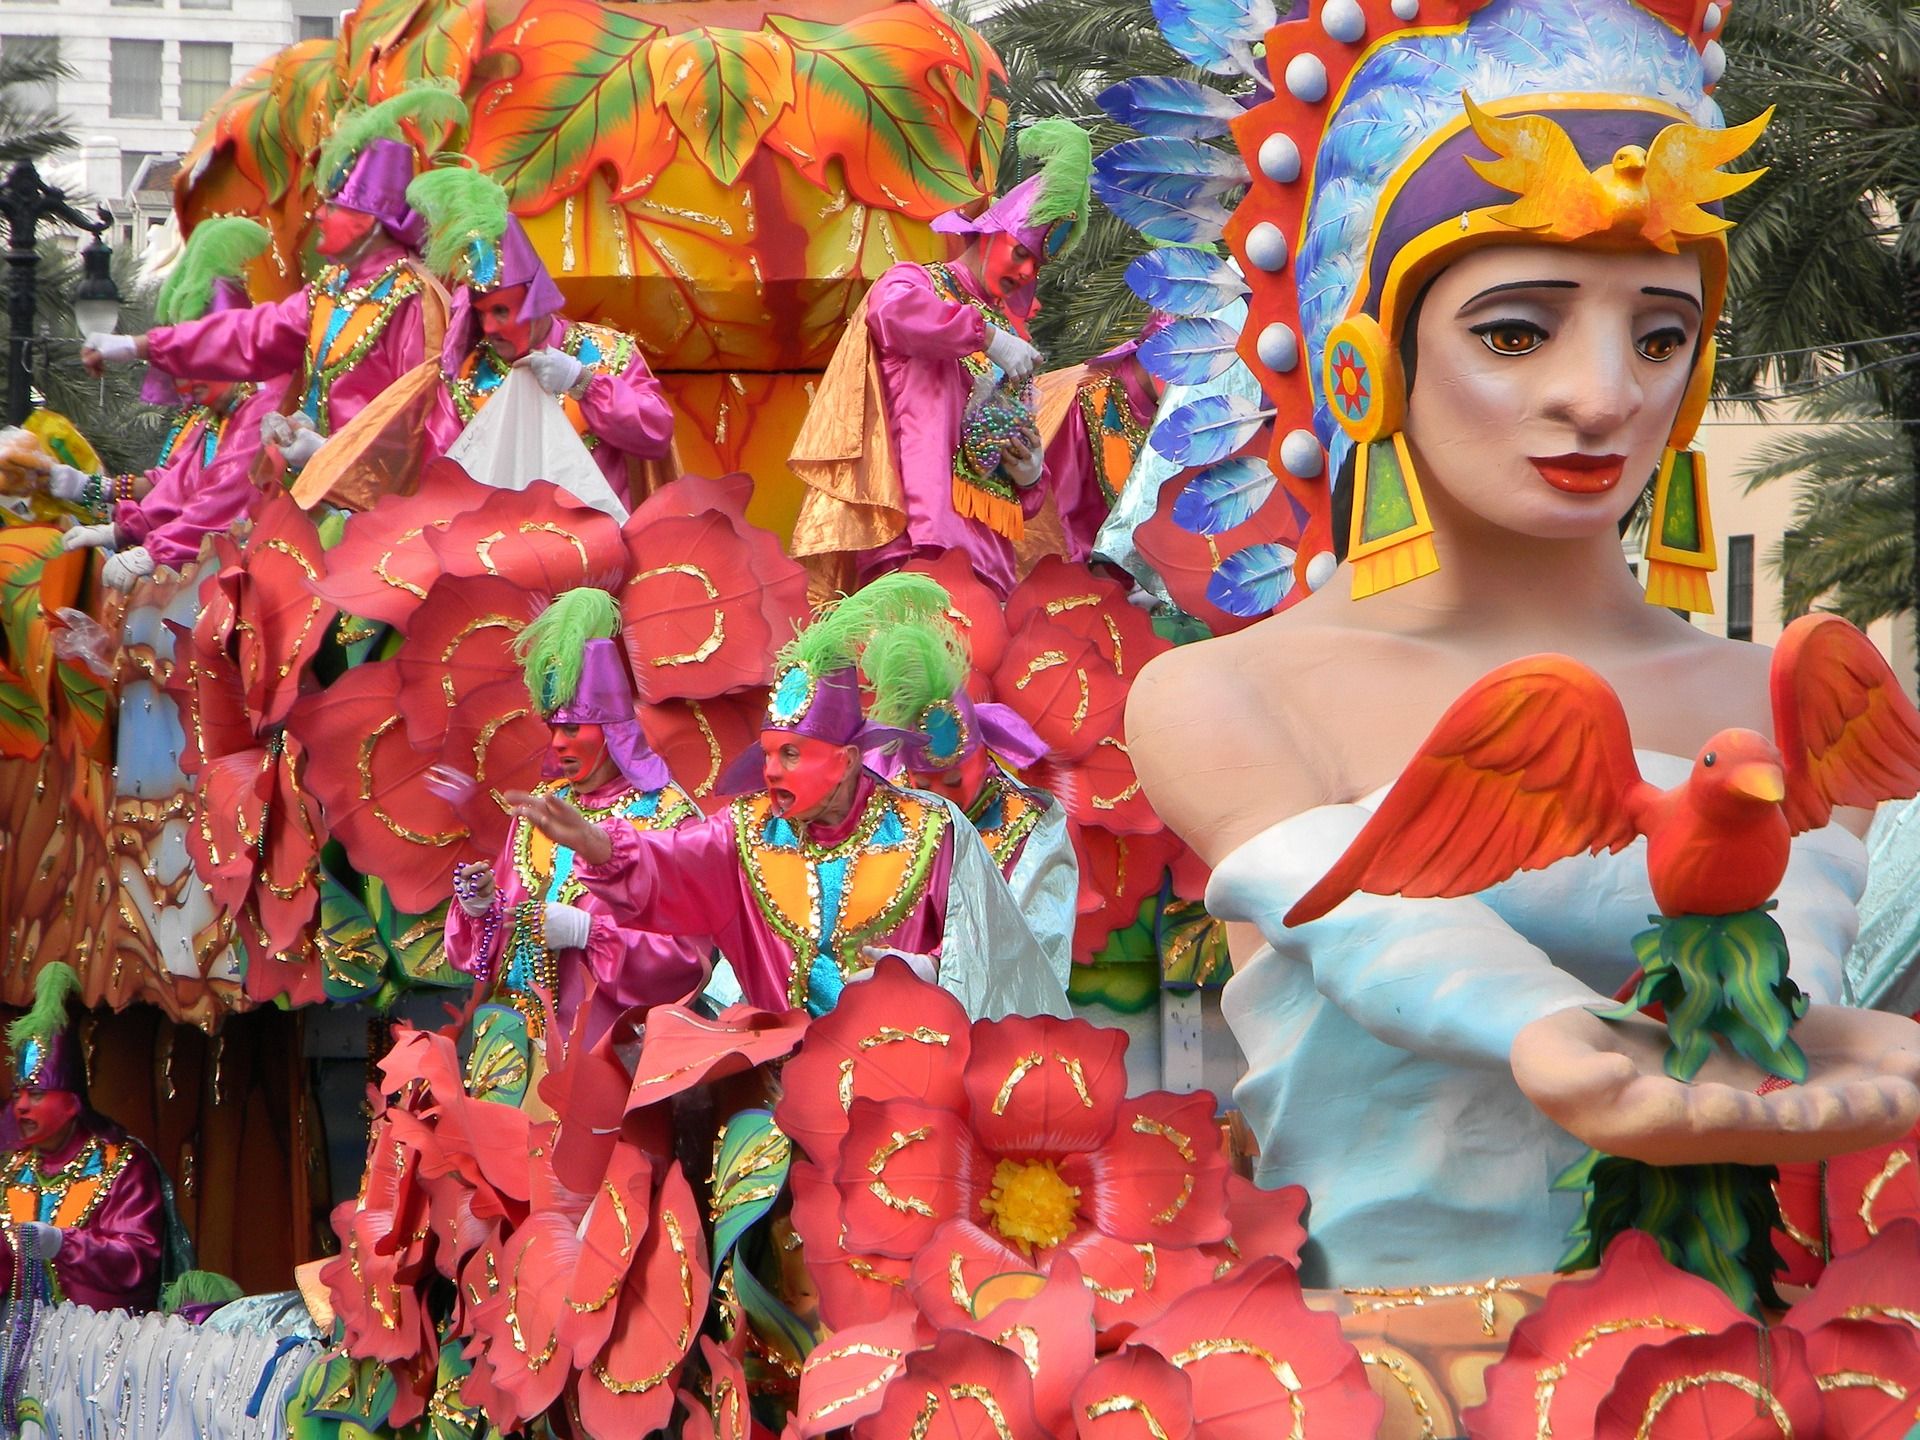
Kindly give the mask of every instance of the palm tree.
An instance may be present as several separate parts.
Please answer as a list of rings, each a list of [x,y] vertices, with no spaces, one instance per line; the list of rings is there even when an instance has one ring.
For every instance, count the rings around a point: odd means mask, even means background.
[[[1163,40],[1149,0],[1015,0],[1005,7],[974,19],[1008,66],[1012,112],[1009,140],[1022,122],[1052,116],[1072,118],[1088,130],[1097,152],[1137,133],[1103,116],[1096,98],[1110,84],[1136,76],[1167,74],[1226,89],[1229,83],[1189,64]],[[1081,245],[1042,271],[1034,339],[1055,366],[1075,363],[1134,333],[1146,317],[1146,307],[1128,290],[1123,277],[1127,263],[1147,248],[1148,241],[1098,206]],[[1010,147],[1005,162],[1014,163]]]
[[[1751,159],[1769,173],[1728,205],[1733,220],[1727,353],[1769,357],[1724,366],[1722,388],[1748,394],[1761,384],[1841,388],[1812,402],[1862,428],[1824,428],[1812,439],[1782,442],[1760,476],[1799,478],[1812,488],[1800,507],[1806,527],[1780,554],[1790,606],[1806,607],[1829,592],[1816,587],[1828,576],[1834,599],[1865,614],[1897,595],[1896,610],[1920,612],[1920,579],[1912,559],[1920,543],[1920,372],[1920,7],[1896,0],[1743,0],[1728,23],[1728,71],[1718,96],[1731,123],[1745,120],[1773,103],[1779,110]],[[1865,461],[1868,438],[1879,439],[1877,469],[1847,486],[1840,465]],[[1894,496],[1905,497],[1900,534],[1887,531]],[[1821,445],[1834,449],[1832,461],[1814,453]]]
[[[140,404],[137,381],[126,370],[114,371],[104,382],[88,379],[77,363],[79,340],[72,309],[73,291],[81,276],[77,257],[49,238],[41,242],[36,303],[39,354],[35,372],[44,405],[71,418],[113,471],[134,470],[150,465],[167,418],[166,413]],[[70,67],[47,53],[14,43],[0,51],[0,175],[20,161],[40,162],[74,143],[63,116],[31,98],[35,90],[75,75]],[[116,256],[116,280],[124,297],[135,295],[133,257]],[[143,308],[137,301],[129,307],[126,323],[144,328]],[[0,354],[11,339],[4,308],[0,306]]]

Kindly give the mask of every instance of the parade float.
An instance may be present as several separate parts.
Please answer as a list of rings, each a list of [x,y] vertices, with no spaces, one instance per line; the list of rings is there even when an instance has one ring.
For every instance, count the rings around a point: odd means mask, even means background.
[[[1155,16],[1196,77],[1120,81],[1100,101],[1131,137],[1080,163],[1062,132],[1024,126],[1003,176],[1004,77],[978,34],[928,6],[370,2],[245,80],[208,119],[179,184],[191,261],[141,345],[90,336],[90,351],[212,372],[281,325],[309,383],[237,393],[190,386],[166,463],[249,481],[233,521],[187,537],[168,476],[100,477],[82,436],[43,414],[6,451],[4,747],[6,996],[24,1006],[62,957],[95,1007],[156,1006],[182,1028],[93,1014],[49,1069],[31,1026],[15,1037],[20,1149],[7,1156],[13,1294],[0,1425],[39,1433],[807,1437],[1906,1436],[1920,1418],[1920,1028],[1844,1002],[1864,852],[1835,816],[1920,790],[1920,717],[1869,643],[1831,616],[1800,621],[1771,658],[1683,624],[1713,553],[1697,427],[1725,288],[1724,200],[1756,128],[1719,126],[1720,6],[1505,0],[1167,1]],[[70,1304],[108,1166],[142,1158],[209,1256],[298,1299],[168,1287],[172,1317],[122,1323]],[[1154,321],[1087,365],[1044,376],[1020,323],[1034,277],[1088,217],[1089,193],[1154,243],[1127,274]],[[366,1115],[332,1113],[300,1065],[299,1029],[365,1016]],[[637,424],[629,464],[608,459],[616,381],[671,403],[672,450]],[[1616,525],[1654,476],[1645,586],[1622,567]],[[68,1133],[64,1093],[126,1122]],[[353,370],[385,342],[400,359],[361,397]],[[919,527],[929,493],[978,543]],[[1220,1034],[1190,992],[1229,977]],[[509,405],[539,443],[507,459]]]

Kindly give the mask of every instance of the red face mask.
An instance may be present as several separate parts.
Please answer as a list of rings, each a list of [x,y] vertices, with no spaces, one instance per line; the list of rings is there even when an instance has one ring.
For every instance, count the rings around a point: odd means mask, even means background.
[[[224,413],[237,387],[233,383],[179,379],[175,381],[175,392],[182,402],[210,408],[219,413]]]
[[[996,232],[987,239],[982,264],[982,278],[990,297],[1004,300],[1024,290],[1033,284],[1039,267],[1039,258],[1011,235]]]
[[[527,294],[527,285],[516,285],[474,295],[473,302],[483,336],[497,354],[508,360],[518,360],[532,349],[532,322],[518,319]]]
[[[777,814],[790,819],[808,820],[818,812],[844,780],[854,760],[848,746],[834,746],[818,739],[787,731],[769,730],[762,733],[763,775]]]
[[[939,795],[968,810],[979,795],[987,775],[990,759],[986,749],[982,746],[964,757],[953,766],[941,771],[909,770],[908,779],[912,787]]]
[[[81,1112],[80,1097],[71,1091],[20,1089],[13,1096],[12,1109],[22,1143],[36,1151],[47,1152],[58,1148],[68,1137]]]
[[[317,230],[315,248],[321,256],[331,259],[339,259],[347,255],[371,234],[378,222],[372,215],[331,204],[323,204],[316,217]]]
[[[550,727],[550,751],[554,769],[561,778],[578,785],[583,781],[598,782],[601,769],[607,758],[608,749],[603,727],[591,724],[557,724]]]

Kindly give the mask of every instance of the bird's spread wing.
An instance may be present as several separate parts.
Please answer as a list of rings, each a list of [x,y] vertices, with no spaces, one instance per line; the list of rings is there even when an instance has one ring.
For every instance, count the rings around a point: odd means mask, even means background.
[[[1786,779],[1785,812],[1794,833],[1826,825],[1837,806],[1871,807],[1884,800],[1908,798],[1920,791],[1920,716],[1875,646],[1854,626],[1836,615],[1806,615],[1789,625],[1775,649],[1770,676],[1776,743],[1783,757]]]
[[[1442,718],[1359,835],[1327,875],[1292,908],[1285,921],[1296,925],[1323,915],[1355,891],[1423,897],[1470,895],[1526,869],[1538,869],[1576,853],[1619,850],[1636,837],[1639,810],[1657,791],[1642,780],[1634,757],[1629,727],[1616,695],[1596,673],[1564,656],[1548,654],[1516,660],[1489,673],[1460,697]]]
[[[1765,173],[1763,168],[1727,174],[1720,167],[1739,157],[1756,141],[1772,116],[1772,109],[1742,125],[1717,130],[1676,122],[1657,135],[1649,148],[1645,175],[1649,212],[1642,231],[1660,248],[1673,253],[1680,239],[1702,238],[1730,229],[1731,222],[1701,208],[1747,188]]]
[[[1604,194],[1566,132],[1550,118],[1535,115],[1495,116],[1482,109],[1465,93],[1461,96],[1475,134],[1497,157],[1491,161],[1468,157],[1468,164],[1488,183],[1514,193],[1517,198],[1498,212],[1496,218],[1513,228],[1531,230],[1551,228],[1572,236],[1608,229],[1612,214]]]

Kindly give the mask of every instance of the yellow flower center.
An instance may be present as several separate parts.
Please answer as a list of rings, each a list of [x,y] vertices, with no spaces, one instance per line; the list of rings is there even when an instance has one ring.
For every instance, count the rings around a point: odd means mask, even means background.
[[[980,1200],[981,1207],[991,1218],[992,1227],[1000,1236],[1029,1252],[1032,1247],[1053,1248],[1073,1231],[1081,1191],[1061,1178],[1054,1160],[1021,1161],[1003,1159],[996,1164],[991,1192]]]

